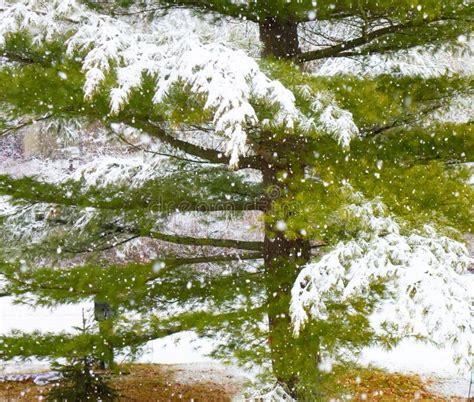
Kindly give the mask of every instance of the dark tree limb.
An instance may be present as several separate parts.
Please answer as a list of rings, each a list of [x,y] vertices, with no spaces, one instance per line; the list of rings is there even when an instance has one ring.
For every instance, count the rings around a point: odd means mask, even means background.
[[[372,138],[377,136],[390,130],[398,128],[407,125],[414,124],[418,122],[423,118],[441,108],[443,104],[437,104],[429,106],[415,114],[409,114],[405,117],[403,119],[395,120],[383,126],[372,127],[371,129],[362,132],[363,138]]]
[[[340,57],[350,55],[349,50],[362,46],[371,42],[376,39],[380,38],[387,35],[395,34],[404,32],[414,28],[425,26],[431,23],[439,22],[451,18],[447,17],[439,17],[439,18],[431,20],[410,21],[406,23],[396,25],[392,25],[372,31],[361,36],[338,44],[321,49],[301,53],[295,56],[294,59],[297,63],[302,63],[332,57]]]
[[[263,242],[253,241],[248,241],[229,239],[205,238],[198,238],[186,236],[175,235],[162,233],[152,230],[145,235],[151,238],[175,244],[197,246],[206,246],[222,248],[228,248],[253,251],[262,251],[263,247]]]
[[[230,158],[226,156],[221,152],[211,149],[199,146],[179,139],[169,134],[166,130],[151,122],[139,121],[128,121],[123,123],[143,131],[165,143],[175,148],[193,156],[207,160],[213,163],[225,164],[229,164]],[[239,168],[246,168],[261,169],[261,163],[258,157],[250,156],[248,157],[241,157],[239,160]]]
[[[62,251],[69,253],[78,254],[82,253],[106,251],[141,237],[146,237],[152,239],[180,245],[193,246],[200,246],[222,248],[227,248],[240,250],[257,251],[261,251],[264,243],[256,241],[249,241],[229,239],[207,238],[198,238],[187,236],[183,236],[175,234],[167,234],[152,230],[145,232],[141,232],[125,239],[120,241],[113,241],[108,245],[99,247],[83,249],[70,249],[66,248]],[[125,229],[121,232],[136,233],[134,230],[129,230]]]
[[[29,55],[23,54],[18,52],[8,51],[7,52],[6,50],[1,52],[0,56],[4,57],[9,62],[13,62],[23,64],[34,64],[39,62],[37,59]]]
[[[34,124],[41,121],[45,121],[52,118],[54,116],[50,114],[48,115],[37,118],[35,118],[20,122],[17,125],[13,126],[6,127],[4,130],[0,131],[0,137],[8,134],[11,132],[19,130],[23,128]]]

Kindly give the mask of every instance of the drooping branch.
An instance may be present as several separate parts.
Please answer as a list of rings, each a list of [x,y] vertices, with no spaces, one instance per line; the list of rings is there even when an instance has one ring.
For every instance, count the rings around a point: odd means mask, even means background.
[[[420,110],[415,113],[411,113],[406,115],[400,119],[396,119],[381,126],[373,127],[368,130],[363,130],[361,135],[365,138],[373,137],[386,132],[393,129],[399,128],[403,126],[412,124],[417,123],[422,119],[429,115],[429,114],[441,109],[443,103],[439,102],[433,105],[430,105]]]
[[[207,160],[213,163],[228,164],[230,159],[221,152],[211,149],[199,146],[179,139],[166,132],[166,130],[151,122],[143,121],[128,121],[124,123],[130,126],[141,130],[169,145],[188,154]],[[248,157],[241,157],[239,160],[239,166],[242,168],[246,168],[261,169],[261,163],[258,157],[250,156]]]

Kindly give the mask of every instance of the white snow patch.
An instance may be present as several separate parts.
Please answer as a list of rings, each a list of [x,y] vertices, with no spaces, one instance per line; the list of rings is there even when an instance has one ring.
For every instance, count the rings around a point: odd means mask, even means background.
[[[469,369],[463,372],[459,372],[459,367],[454,362],[455,358],[453,350],[448,347],[440,348],[427,344],[408,339],[402,341],[398,346],[393,349],[388,351],[377,347],[368,348],[363,351],[360,360],[361,364],[379,367],[391,372],[395,372],[419,374],[424,381],[428,384],[428,388],[440,396],[451,397],[456,396],[463,397],[467,397],[469,388],[470,374]]]
[[[175,334],[159,339],[148,342],[144,348],[144,354],[140,357],[138,361],[144,363],[173,364],[208,363],[216,361],[207,356],[212,350],[212,342],[206,339],[200,339],[193,331],[186,331]]]

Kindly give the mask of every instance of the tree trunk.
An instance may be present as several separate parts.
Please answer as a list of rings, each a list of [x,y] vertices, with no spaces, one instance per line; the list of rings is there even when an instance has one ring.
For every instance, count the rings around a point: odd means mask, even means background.
[[[270,214],[272,202],[281,197],[288,189],[287,183],[298,176],[304,175],[304,165],[290,162],[292,160],[298,161],[296,146],[287,145],[277,154],[285,157],[286,166],[275,167],[274,161],[264,161],[262,166],[264,187],[268,191],[267,206],[265,211],[267,218],[265,229],[264,248],[264,259],[268,308],[269,338],[273,373],[279,383],[285,387],[293,397],[297,396],[298,380],[298,365],[296,361],[301,352],[297,347],[292,331],[289,309],[291,297],[291,289],[296,279],[300,267],[310,260],[310,246],[309,241],[302,238],[287,240],[283,232],[275,232]],[[300,53],[297,29],[297,24],[289,21],[281,21],[274,17],[268,17],[259,24],[260,38],[263,44],[262,56],[267,56],[279,59],[290,59]],[[279,168],[291,177],[283,182],[278,180],[277,176]],[[291,155],[284,155],[285,151]]]
[[[291,240],[287,240],[283,232],[276,232],[271,218],[271,204],[287,191],[286,185],[278,181],[276,169],[270,165],[263,169],[263,183],[269,194],[268,198],[267,221],[265,229],[264,250],[265,275],[268,309],[269,336],[268,340],[271,352],[272,369],[277,381],[287,389],[293,397],[296,397],[298,381],[297,366],[296,360],[301,352],[297,349],[295,340],[292,331],[289,309],[291,297],[291,289],[301,266],[308,262],[310,257],[310,246],[309,241],[302,238]]]
[[[286,21],[283,22],[274,17],[268,17],[259,24],[260,38],[263,44],[263,51],[262,56],[270,56],[279,59],[289,59],[294,57],[300,53],[297,29],[297,23]]]
[[[113,310],[108,303],[101,302],[97,300],[94,300],[94,319],[98,322],[99,328],[99,333],[102,338],[104,346],[102,352],[101,358],[99,363],[101,369],[109,369],[113,368],[114,364],[114,350],[112,345],[108,341],[109,336],[113,333],[113,323],[112,318],[114,314]]]

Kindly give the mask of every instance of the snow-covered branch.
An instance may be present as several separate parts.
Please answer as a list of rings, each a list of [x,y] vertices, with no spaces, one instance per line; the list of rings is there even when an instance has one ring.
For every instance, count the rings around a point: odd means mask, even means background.
[[[65,40],[68,56],[77,60],[80,55],[85,76],[84,95],[86,99],[92,99],[110,74],[117,78],[109,91],[111,115],[118,114],[126,105],[133,91],[142,89],[144,77],[152,77],[155,83],[153,101],[156,105],[165,104],[176,86],[203,100],[203,108],[212,114],[211,122],[216,133],[228,141],[225,150],[231,166],[237,166],[240,158],[248,153],[248,131],[259,124],[283,127],[291,132],[297,126],[314,128],[311,123],[319,118],[320,113],[304,111],[299,107],[291,88],[287,88],[264,72],[256,61],[243,50],[238,48],[238,40],[233,39],[232,33],[222,34],[222,30],[184,10],[174,10],[147,24],[142,19],[138,20],[111,17],[92,11],[72,0],[61,0],[44,2],[23,0],[19,2],[5,2],[0,10],[0,46],[6,41],[9,33],[28,32],[38,44],[54,40]],[[329,120],[331,125],[343,115],[350,120],[351,115],[334,107],[321,115],[325,126]],[[271,120],[259,121],[255,107],[263,101],[275,110]],[[348,142],[348,136],[344,135],[343,145]]]
[[[417,336],[440,345],[447,343],[453,344],[460,362],[469,366],[474,352],[473,294],[464,274],[472,261],[464,244],[438,234],[433,228],[426,226],[423,231],[404,234],[398,223],[391,217],[385,215],[383,206],[378,203],[367,203],[361,206],[350,207],[350,211],[367,225],[367,231],[357,239],[344,243],[340,243],[330,252],[317,261],[309,264],[301,271],[293,287],[291,311],[296,335],[309,319],[324,320],[327,316],[326,301],[346,303],[352,298],[368,294],[370,285],[378,281],[383,281],[386,288],[377,312],[372,319],[373,328],[380,333],[388,331],[391,337]]]

